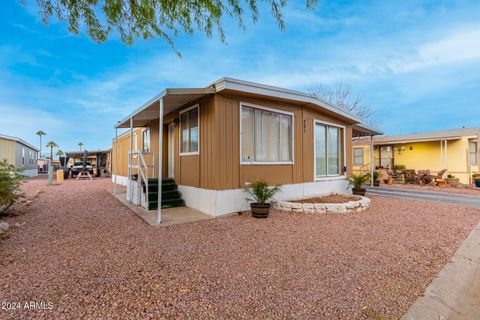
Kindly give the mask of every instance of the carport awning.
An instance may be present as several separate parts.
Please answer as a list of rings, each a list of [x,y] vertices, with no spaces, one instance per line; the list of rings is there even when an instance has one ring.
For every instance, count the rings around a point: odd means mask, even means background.
[[[133,116],[133,127],[144,127],[151,121],[159,118],[160,114],[159,104],[159,100],[163,98],[163,106],[164,110],[163,114],[166,115],[178,108],[183,106],[190,102],[198,99],[204,96],[215,93],[215,88],[176,88],[174,89],[167,89],[153,98],[145,104],[120,121],[115,126],[115,128],[130,128],[130,120]]]
[[[354,124],[352,127],[352,136],[355,137],[373,136],[378,135],[383,135],[383,132],[382,132],[362,123],[358,123],[360,124]]]

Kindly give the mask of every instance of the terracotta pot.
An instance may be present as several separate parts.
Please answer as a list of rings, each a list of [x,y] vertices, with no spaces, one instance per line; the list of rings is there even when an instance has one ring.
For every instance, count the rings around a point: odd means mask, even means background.
[[[367,189],[361,188],[352,188],[352,193],[355,195],[365,196],[366,190]]]
[[[447,178],[446,180],[447,184],[451,186],[452,187],[457,187],[459,184],[459,178]]]
[[[251,203],[250,205],[251,207],[252,217],[257,218],[267,218],[269,214],[269,209],[270,211],[271,204],[267,203],[263,204],[255,203]]]
[[[437,179],[436,181],[436,185],[440,187],[444,187],[446,185],[446,181],[442,179]]]

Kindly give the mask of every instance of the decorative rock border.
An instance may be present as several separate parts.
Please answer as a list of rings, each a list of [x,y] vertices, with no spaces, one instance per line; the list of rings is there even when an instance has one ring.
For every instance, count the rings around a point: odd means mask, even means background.
[[[333,193],[329,193],[331,194],[315,195],[303,198],[306,200],[315,197],[323,197],[331,195],[338,195],[346,198],[350,198],[353,200],[343,203],[306,203],[283,201],[279,201],[275,203],[274,208],[282,211],[303,213],[307,214],[318,213],[320,214],[325,213],[342,213],[361,212],[367,210],[370,205],[370,199],[366,197],[349,195],[350,194]],[[296,202],[303,199],[295,199]]]

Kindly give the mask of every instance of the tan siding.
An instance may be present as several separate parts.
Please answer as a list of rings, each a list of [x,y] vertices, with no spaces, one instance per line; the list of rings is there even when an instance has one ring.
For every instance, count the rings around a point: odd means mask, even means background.
[[[11,140],[0,138],[0,161],[7,160],[8,163],[12,165],[16,165],[15,152],[16,142]]]
[[[167,172],[168,158],[167,128],[168,123],[174,122],[175,146],[175,164],[174,177],[179,184],[210,189],[234,189],[243,187],[245,183],[257,179],[264,179],[273,184],[288,184],[314,181],[314,168],[313,121],[318,120],[346,126],[346,157],[347,171],[351,173],[352,163],[351,139],[352,131],[350,126],[341,121],[312,108],[281,102],[228,94],[219,94],[200,99],[200,155],[179,156],[180,148],[180,129],[178,119],[179,110],[165,116],[163,169],[165,177]],[[259,105],[294,113],[294,165],[240,165],[240,101]],[[127,134],[119,139],[121,158],[119,162],[119,175],[127,175],[127,159],[129,147],[129,135]],[[151,145],[152,151],[158,154],[158,119],[149,124],[151,131]],[[141,147],[141,129],[139,129],[139,147]],[[184,106],[189,107],[196,102]],[[115,153],[112,160],[115,161]]]

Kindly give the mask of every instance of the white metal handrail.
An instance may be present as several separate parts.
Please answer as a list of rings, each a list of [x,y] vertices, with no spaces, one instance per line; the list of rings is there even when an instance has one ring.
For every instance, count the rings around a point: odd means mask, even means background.
[[[153,167],[153,177],[155,177],[155,155],[152,153],[142,152],[138,150],[133,150],[129,152],[133,155],[138,155],[138,157],[134,157],[137,161],[136,165],[130,162],[130,168],[134,168],[138,169],[138,179],[137,179],[139,191],[139,202],[141,206],[141,198],[142,194],[141,190],[142,186],[141,185],[141,181],[143,180],[146,186],[146,197],[147,209],[149,202],[149,167]],[[143,156],[147,154],[152,154],[152,159],[153,165],[148,165]]]

